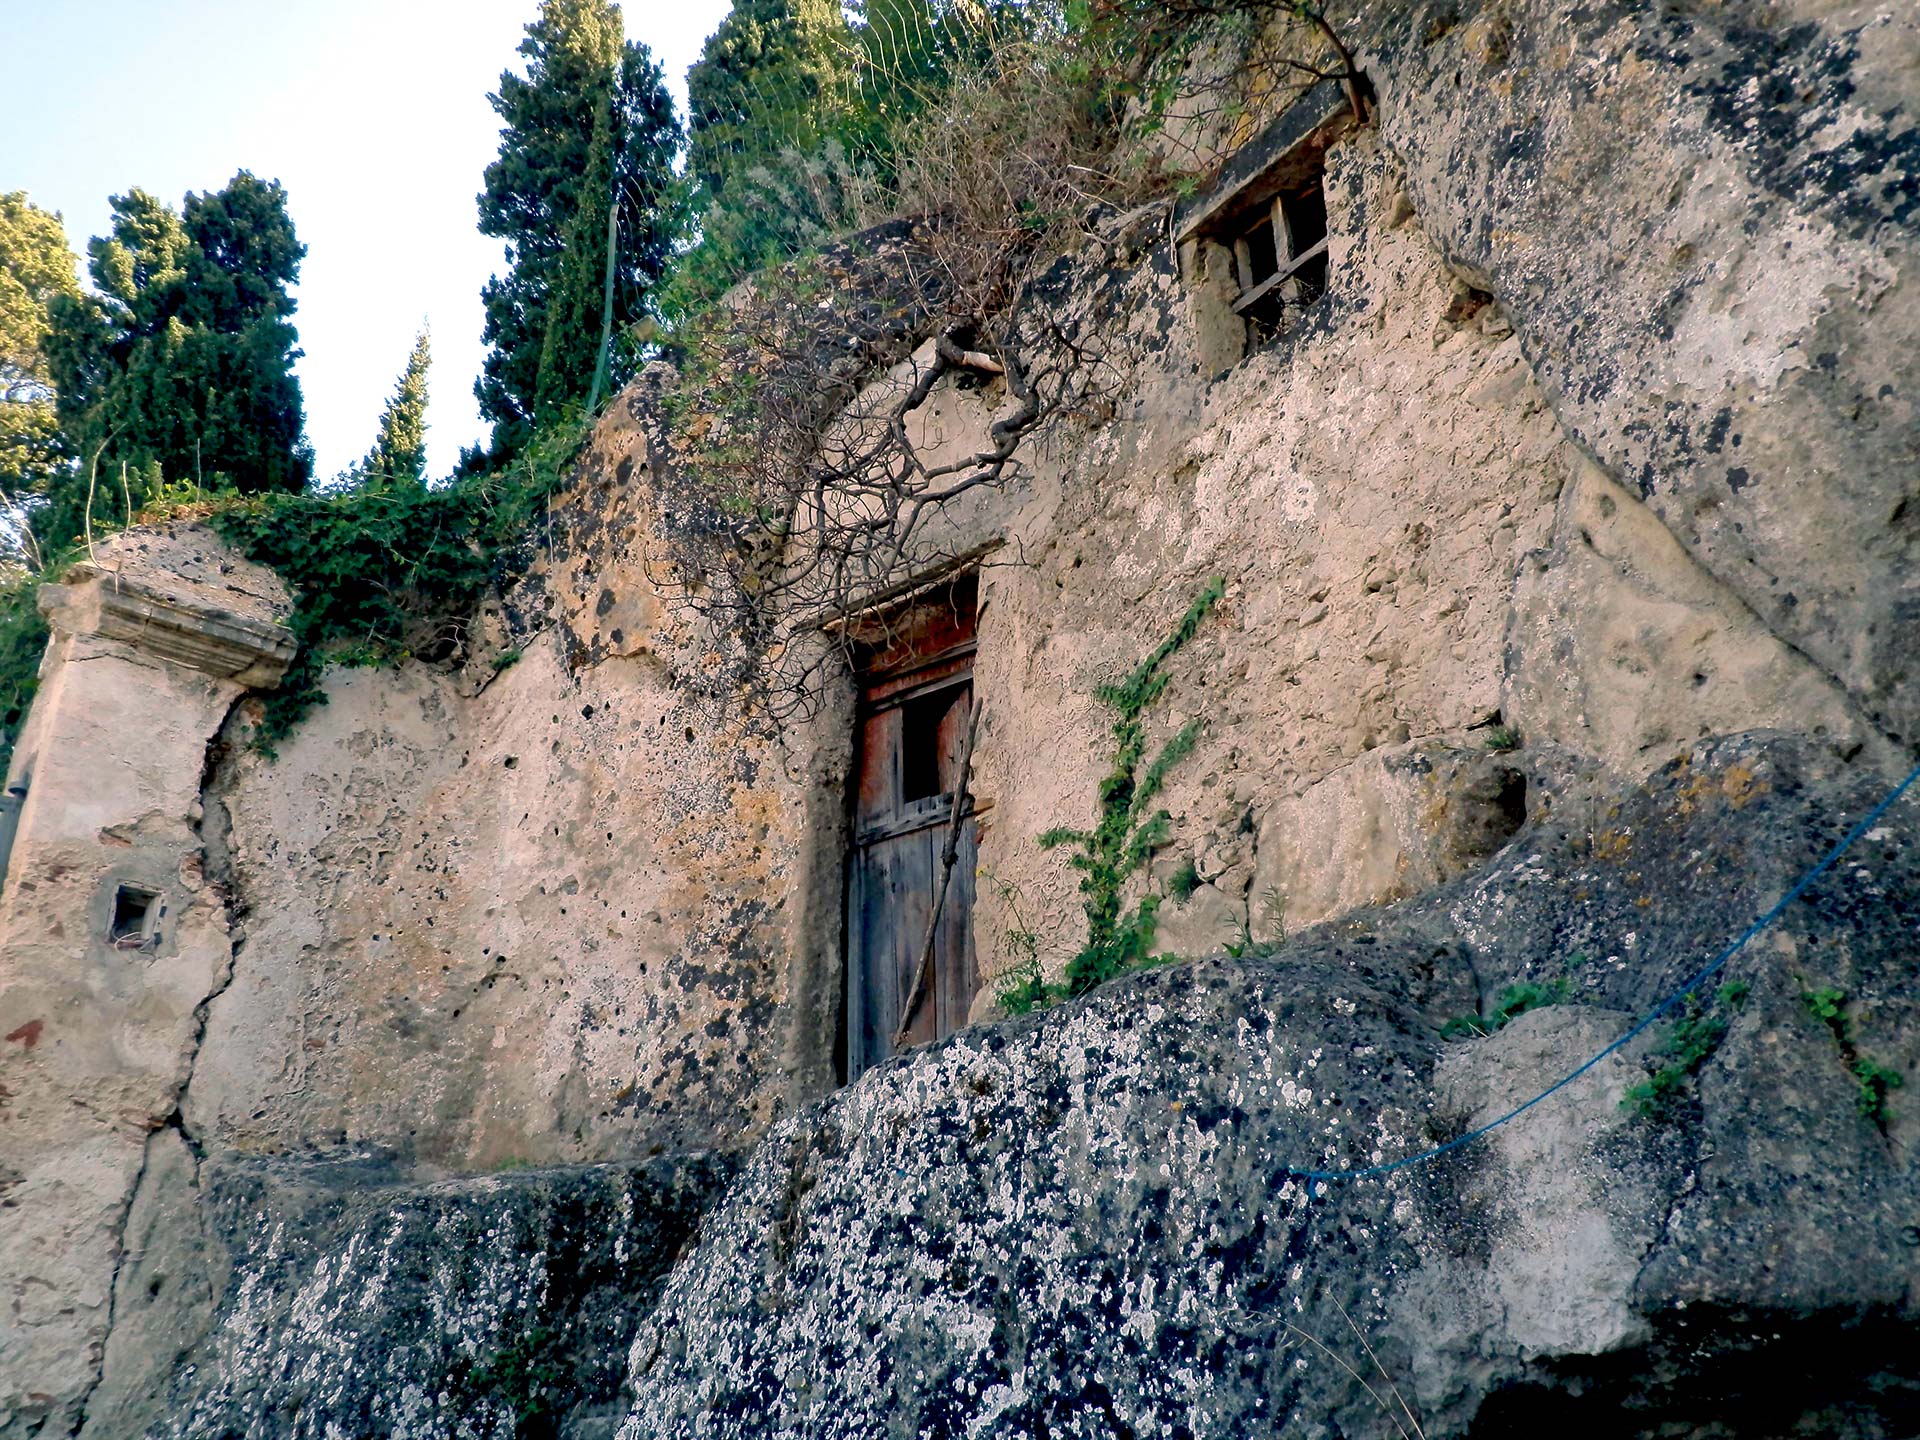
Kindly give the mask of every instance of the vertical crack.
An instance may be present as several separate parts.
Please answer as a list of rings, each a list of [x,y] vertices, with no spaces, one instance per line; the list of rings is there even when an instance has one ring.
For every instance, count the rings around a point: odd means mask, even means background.
[[[225,915],[227,939],[224,957],[192,1015],[183,1064],[166,1116],[146,1135],[139,1166],[127,1190],[114,1226],[114,1255],[107,1300],[107,1317],[91,1379],[77,1403],[68,1436],[77,1436],[85,1430],[93,1400],[106,1377],[108,1356],[121,1315],[123,1275],[130,1258],[127,1235],[151,1167],[155,1146],[170,1129],[178,1134],[192,1162],[192,1187],[197,1191],[205,1156],[204,1147],[185,1122],[183,1102],[192,1082],[208,1026],[211,1008],[232,983],[244,934],[241,919],[245,909],[236,900],[230,846],[231,818],[223,798],[233,747],[228,738],[242,696],[237,697],[206,745],[199,790],[199,817],[192,825],[202,869],[202,882]]]

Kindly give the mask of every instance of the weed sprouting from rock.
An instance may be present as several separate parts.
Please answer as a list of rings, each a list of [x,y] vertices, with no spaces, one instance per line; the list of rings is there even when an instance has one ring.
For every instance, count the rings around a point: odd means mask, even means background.
[[[1648,1079],[1629,1087],[1622,1099],[1622,1106],[1645,1119],[1666,1117],[1683,1096],[1690,1081],[1714,1054],[1730,1029],[1731,1015],[1744,1005],[1750,987],[1744,982],[1735,981],[1722,984],[1710,1000],[1703,1002],[1692,992],[1683,999],[1684,1013],[1673,1023],[1655,1054],[1661,1061]]]
[[[1861,1053],[1857,1046],[1852,1022],[1845,1009],[1847,994],[1838,988],[1824,987],[1817,989],[1803,989],[1800,998],[1806,1011],[1827,1028],[1856,1087],[1856,1109],[1861,1116],[1884,1131],[1891,1116],[1889,1097],[1891,1091],[1904,1085],[1903,1073]]]

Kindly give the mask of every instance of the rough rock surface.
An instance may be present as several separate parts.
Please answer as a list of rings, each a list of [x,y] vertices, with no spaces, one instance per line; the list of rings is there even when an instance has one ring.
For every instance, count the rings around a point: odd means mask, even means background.
[[[113,538],[39,594],[53,630],[32,715],[14,747],[7,782],[25,792],[0,891],[0,1435],[68,1432],[78,1424],[107,1340],[122,1234],[151,1146],[173,1117],[193,1067],[207,999],[225,982],[232,956],[229,897],[202,791],[208,746],[249,684],[267,683],[284,668],[294,641],[278,622],[287,598],[276,576],[235,556],[204,526],[179,525]],[[118,934],[123,902],[138,895],[143,918]]]
[[[1919,1108],[1898,1099],[1885,1127],[1861,1115],[1846,1057],[1800,999],[1810,986],[1846,990],[1854,1045],[1920,1082],[1920,988],[1910,958],[1920,910],[1920,833],[1909,801],[1724,973],[1749,991],[1723,1006],[1729,1030],[1666,1115],[1643,1120],[1620,1103],[1665,1058],[1660,1030],[1488,1140],[1427,1164],[1318,1191],[1288,1171],[1387,1162],[1462,1133],[1574,1069],[1730,940],[1885,791],[1882,774],[1841,767],[1798,743],[1748,738],[1698,748],[1617,804],[1566,802],[1473,877],[1399,909],[1358,914],[1258,958],[1213,960],[1127,979],[1056,1013],[975,1030],[894,1063],[776,1129],[753,1157],[635,1340],[628,1440],[646,1437],[1396,1435],[1390,1376],[1429,1434],[1503,1434],[1605,1414],[1607,1433],[1910,1435],[1920,1402],[1910,1358],[1920,1339]],[[1442,1041],[1441,1021],[1489,1009],[1504,986],[1565,981],[1568,998],[1481,1039]]]
[[[95,1415],[94,1434],[182,1437],[279,1436],[485,1437],[606,1435],[618,1417],[626,1343],[728,1167],[717,1158],[695,1156],[641,1165],[505,1173],[488,1179],[397,1186],[382,1164],[235,1164],[203,1171],[204,1216],[211,1243],[224,1257],[214,1309],[170,1317],[171,1334],[182,1360],[169,1386],[130,1387]]]
[[[1379,19],[1359,24],[1361,62],[1379,89],[1382,138],[1407,167],[1408,191],[1441,252],[1500,300],[1567,429],[1650,507],[1690,551],[1769,625],[1839,679],[1893,734],[1913,739],[1920,720],[1920,418],[1910,355],[1920,328],[1920,18],[1911,7],[1808,0],[1648,6],[1575,1],[1434,0],[1376,5]]]
[[[1033,445],[1021,483],[954,518],[953,546],[1005,542],[980,578],[981,967],[989,977],[1024,946],[1057,973],[1082,936],[1077,877],[1039,835],[1089,818],[1112,743],[1095,691],[1155,645],[1205,582],[1227,587],[1147,719],[1150,744],[1200,720],[1195,751],[1166,778],[1172,842],[1132,884],[1192,891],[1164,908],[1160,948],[1221,958],[1136,979],[1043,1019],[970,1031],[792,1117],[834,1083],[851,696],[839,693],[781,745],[713,725],[658,574],[658,522],[711,499],[675,492],[648,381],[627,391],[534,539],[534,576],[480,627],[471,667],[335,674],[325,707],[268,762],[224,716],[257,669],[208,667],[271,631],[281,600],[206,547],[137,579],[177,574],[231,624],[150,627],[128,606],[77,605],[34,720],[46,745],[0,910],[0,1436],[274,1433],[506,1434],[599,1429],[634,1326],[629,1434],[1398,1434],[1364,1384],[1391,1373],[1430,1434],[1579,1432],[1599,1405],[1617,1433],[1919,1435],[1914,801],[1732,969],[1747,998],[1700,1002],[1728,1032],[1658,1124],[1619,1106],[1661,1064],[1657,1036],[1456,1158],[1313,1195],[1285,1167],[1391,1157],[1461,1130],[1588,1056],[1790,883],[1920,729],[1920,429],[1914,411],[1920,18],[1847,0],[1371,0],[1338,16],[1378,93],[1377,121],[1327,152],[1329,294],[1248,354],[1147,207],[1056,267],[1040,298],[1123,375],[1111,403]],[[930,311],[855,294],[815,419],[924,341]],[[709,1189],[703,1160],[634,1177],[624,1157],[752,1144],[777,1121],[650,1319],[657,1280]],[[1005,395],[990,382],[933,397],[921,439],[958,454]],[[172,906],[151,950],[106,944],[122,881]],[[1525,981],[1561,998],[1478,1040],[1437,1037]],[[567,1416],[468,1387],[572,1366]],[[578,1230],[629,1196],[627,1281]],[[402,1177],[586,1161],[612,1167],[410,1188]],[[1886,1117],[1858,1113],[1862,1061],[1906,1078]],[[314,1171],[306,1157],[365,1148],[394,1169]],[[867,236],[877,268],[903,273],[912,231]],[[1838,1029],[1808,1014],[1803,989],[1846,991]],[[527,1307],[591,1291],[557,1321]]]

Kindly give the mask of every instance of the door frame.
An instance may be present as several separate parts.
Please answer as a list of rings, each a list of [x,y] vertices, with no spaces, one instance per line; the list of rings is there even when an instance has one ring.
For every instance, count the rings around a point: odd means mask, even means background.
[[[867,1055],[864,1033],[867,970],[874,961],[862,950],[866,939],[863,883],[869,846],[931,828],[943,832],[953,819],[950,787],[908,805],[896,805],[897,814],[879,825],[863,825],[860,818],[868,723],[876,715],[943,692],[966,688],[977,706],[976,680],[978,571],[969,569],[948,575],[881,614],[867,617],[851,677],[853,684],[853,741],[848,771],[846,844],[842,864],[841,1022],[837,1045],[847,1083],[895,1052],[888,1043],[878,1055]],[[916,628],[910,618],[916,611],[926,611],[931,629],[948,613],[963,638],[924,654],[914,654],[901,637]],[[896,745],[891,758],[893,794],[899,795],[901,751]],[[936,1006],[939,975],[921,1005]],[[974,823],[981,807],[970,805],[967,823]],[[971,949],[970,913],[965,945]]]

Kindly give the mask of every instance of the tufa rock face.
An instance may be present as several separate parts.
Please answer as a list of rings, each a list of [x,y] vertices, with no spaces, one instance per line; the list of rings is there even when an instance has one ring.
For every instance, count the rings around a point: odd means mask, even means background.
[[[53,599],[57,643],[15,770],[33,769],[0,917],[0,1438],[161,1433],[670,1436],[1399,1434],[1361,1376],[1391,1375],[1429,1435],[1579,1432],[1599,1405],[1619,1430],[1915,1434],[1915,875],[1911,802],[1729,972],[1749,988],[1687,1016],[1701,1063],[1658,1124],[1619,1103],[1668,1064],[1663,1028],[1488,1140],[1434,1164],[1312,1194],[1288,1166],[1371,1163],[1462,1133],[1591,1056],[1769,903],[1877,792],[1920,726],[1917,529],[1915,17],[1816,0],[1639,7],[1538,0],[1379,1],[1342,20],[1379,96],[1378,119],[1324,152],[1329,292],[1252,351],[1231,311],[1221,232],[1167,245],[1170,203],[1118,217],[1041,279],[1036,317],[1111,367],[1113,391],[1029,448],[1017,481],[942,516],[929,544],[990,558],[979,575],[980,1000],[1021,944],[1057,975],[1084,933],[1078,875],[1040,835],[1090,818],[1114,741],[1096,692],[1156,645],[1204,584],[1225,586],[1145,720],[1149,752],[1195,721],[1195,748],[1167,776],[1168,840],[1123,898],[1166,891],[1159,948],[1218,958],[1141,977],[1041,1019],[971,1030],[812,1106],[836,1084],[853,691],[836,671],[813,717],[775,740],[717,724],[695,699],[730,661],[659,573],[672,541],[725,518],[667,420],[661,364],[621,396],[526,550],[530,572],[484,617],[469,667],[333,674],[326,705],[269,760],[248,748],[244,691],[285,661],[278,588],[190,531],[142,539]],[[837,437],[914,373],[940,302],[904,284],[926,237],[896,224],[825,257],[835,299],[803,421]],[[936,391],[912,422],[929,456],[969,454],[1007,396],[979,374]],[[752,1152],[688,1256],[675,1258],[716,1178],[711,1150]],[[1440,1038],[1491,1023],[1519,985],[1552,1002],[1479,1039]],[[1857,1107],[1867,1060],[1909,1085],[1869,1118]],[[123,890],[153,897],[157,929],[115,936]],[[1809,1015],[1802,990],[1845,991],[1834,1026]]]
[[[1388,1376],[1430,1435],[1530,1433],[1602,1412],[1609,1434],[1904,1433],[1920,1397],[1905,1359],[1920,1340],[1918,1111],[1882,1126],[1860,1114],[1845,1057],[1799,997],[1809,985],[1847,990],[1859,1048],[1911,1073],[1920,1049],[1920,997],[1906,937],[1920,917],[1920,850],[1909,813],[1879,830],[1719,977],[1748,987],[1743,1001],[1720,1000],[1727,1033],[1662,1119],[1638,1118],[1621,1101],[1667,1058],[1658,1029],[1491,1138],[1428,1164],[1314,1191],[1288,1168],[1353,1168],[1400,1158],[1486,1122],[1574,1069],[1730,940],[1885,791],[1880,776],[1841,768],[1794,742],[1754,738],[1699,748],[1619,803],[1530,828],[1479,874],[1416,903],[1320,928],[1258,959],[1217,959],[1125,980],[1045,1017],[979,1029],[894,1063],[777,1128],[753,1156],[633,1342],[632,1407],[621,1437],[1399,1434]],[[1523,981],[1563,986],[1568,998],[1480,1039],[1442,1041],[1437,1026]]]
[[[198,1178],[209,1246],[223,1258],[225,1293],[220,1309],[189,1307],[166,1316],[174,1352],[183,1357],[171,1383],[115,1389],[113,1364],[89,1434],[183,1437],[377,1435],[426,1440],[530,1434],[605,1435],[623,1412],[624,1357],[634,1326],[729,1168],[719,1159],[695,1156],[650,1164],[517,1173],[441,1184],[399,1184],[378,1163],[207,1167]],[[180,1257],[147,1255],[149,1270]]]
[[[1680,7],[1439,2],[1380,6],[1360,60],[1379,89],[1382,138],[1405,163],[1408,192],[1441,253],[1498,299],[1569,432],[1642,499],[1690,552],[1773,629],[1843,683],[1886,729],[1910,741],[1920,732],[1920,490],[1920,424],[1910,358],[1920,327],[1920,129],[1911,78],[1920,55],[1920,21],[1909,8],[1832,5],[1815,0]]]

